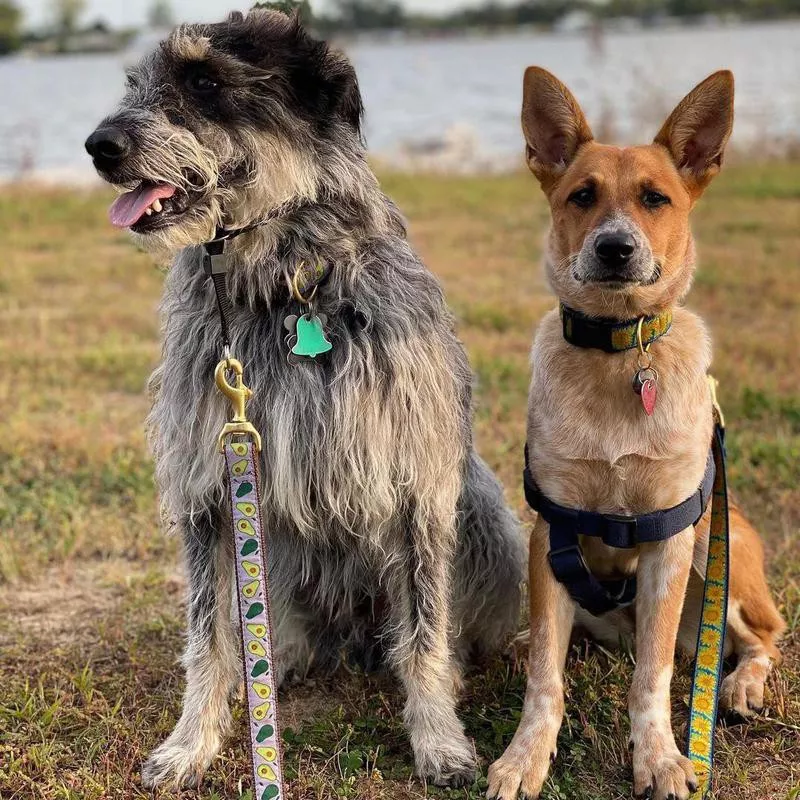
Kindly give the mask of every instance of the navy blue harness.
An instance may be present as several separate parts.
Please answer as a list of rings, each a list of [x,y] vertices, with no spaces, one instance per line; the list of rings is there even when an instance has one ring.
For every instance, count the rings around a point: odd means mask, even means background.
[[[524,486],[526,499],[531,508],[542,516],[550,527],[550,549],[549,560],[554,575],[566,588],[573,600],[593,615],[599,616],[632,603],[636,594],[636,577],[619,580],[600,580],[593,575],[584,559],[578,535],[598,538],[611,548],[630,549],[640,544],[665,541],[700,521],[712,497],[715,474],[713,453],[709,454],[706,471],[699,490],[684,502],[672,508],[639,516],[610,515],[573,509],[555,503],[545,496],[536,484],[528,465],[528,452],[526,447],[526,464],[524,472]]]

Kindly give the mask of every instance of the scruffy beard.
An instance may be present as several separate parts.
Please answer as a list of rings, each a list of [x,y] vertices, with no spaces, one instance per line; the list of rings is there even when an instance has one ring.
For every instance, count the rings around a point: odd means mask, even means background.
[[[218,228],[243,228],[266,217],[271,211],[288,202],[317,200],[320,178],[315,160],[310,152],[273,133],[238,128],[235,142],[223,131],[216,128],[204,133],[202,142],[189,130],[151,119],[136,126],[137,158],[125,168],[131,177],[111,182],[121,187],[132,188],[144,181],[176,187],[176,205],[186,205],[170,220],[171,201],[166,201],[164,210],[144,217],[129,229],[137,244],[160,260],[169,260],[186,247],[199,245],[214,239]]]

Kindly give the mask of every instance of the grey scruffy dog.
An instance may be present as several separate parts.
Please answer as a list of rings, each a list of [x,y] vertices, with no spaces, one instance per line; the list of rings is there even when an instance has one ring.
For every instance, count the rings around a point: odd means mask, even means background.
[[[231,721],[229,699],[240,678],[239,647],[232,619],[233,557],[223,460],[214,447],[228,410],[212,379],[220,352],[220,328],[212,285],[202,267],[202,247],[220,227],[235,229],[265,222],[231,244],[232,351],[243,363],[255,397],[248,412],[263,436],[262,487],[279,677],[306,669],[312,659],[333,664],[342,651],[368,662],[370,653],[383,652],[402,680],[407,696],[404,714],[420,775],[440,785],[464,785],[475,776],[475,755],[455,712],[459,668],[472,653],[494,650],[516,624],[524,558],[517,522],[504,503],[501,487],[472,447],[471,373],[439,285],[408,246],[403,220],[368,168],[361,138],[362,102],[354,70],[344,56],[311,37],[296,18],[263,9],[216,24],[183,26],[130,73],[124,102],[90,137],[86,146],[103,178],[125,191],[111,209],[112,223],[130,229],[143,247],[172,259],[163,301],[164,361],[153,376],[154,407],[149,421],[165,515],[182,532],[188,569],[188,644],[184,658],[187,680],[182,716],[170,738],[151,755],[143,770],[144,785],[197,784],[218,750]],[[317,294],[334,350],[319,361],[288,364],[284,319],[297,311],[285,280],[302,262],[327,264],[332,272]]]

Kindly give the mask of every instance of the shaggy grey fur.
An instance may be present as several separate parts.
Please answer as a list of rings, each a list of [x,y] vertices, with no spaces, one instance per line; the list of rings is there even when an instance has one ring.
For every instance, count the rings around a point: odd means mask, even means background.
[[[504,503],[501,486],[472,448],[471,372],[440,287],[407,244],[403,221],[367,166],[360,134],[361,101],[355,76],[346,58],[308,36],[297,21],[273,12],[253,12],[214,26],[184,26],[132,73],[123,106],[100,127],[124,143],[120,158],[95,143],[89,147],[104,178],[130,188],[144,180],[169,182],[179,190],[163,209],[132,228],[144,247],[173,256],[163,302],[164,358],[152,381],[154,404],[149,423],[165,515],[183,534],[189,574],[187,684],[183,715],[171,737],[152,755],[143,772],[145,785],[197,783],[219,748],[230,721],[229,699],[241,672],[231,611],[233,562],[225,489],[224,460],[214,447],[228,410],[212,379],[221,354],[215,297],[201,264],[202,247],[218,226],[245,227],[288,202],[295,210],[234,241],[229,287],[234,302],[232,351],[245,365],[246,381],[255,393],[248,414],[263,436],[262,493],[279,674],[305,673],[312,661],[335,666],[343,653],[372,667],[383,655],[397,672],[408,694],[405,715],[419,774],[437,784],[463,785],[475,777],[475,754],[454,711],[459,668],[472,653],[494,651],[517,623],[524,554],[517,522]],[[323,262],[333,269],[318,294],[317,309],[326,315],[333,351],[316,362],[289,365],[283,319],[299,310],[285,283],[302,262]]]

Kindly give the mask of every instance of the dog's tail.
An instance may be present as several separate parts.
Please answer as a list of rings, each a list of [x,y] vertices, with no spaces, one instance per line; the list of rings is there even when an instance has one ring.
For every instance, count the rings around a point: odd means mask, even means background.
[[[469,455],[459,509],[459,551],[455,568],[454,603],[455,649],[462,658],[486,656],[500,648],[519,625],[521,589],[527,562],[527,555],[520,523],[505,502],[502,486],[483,460],[474,451]]]

